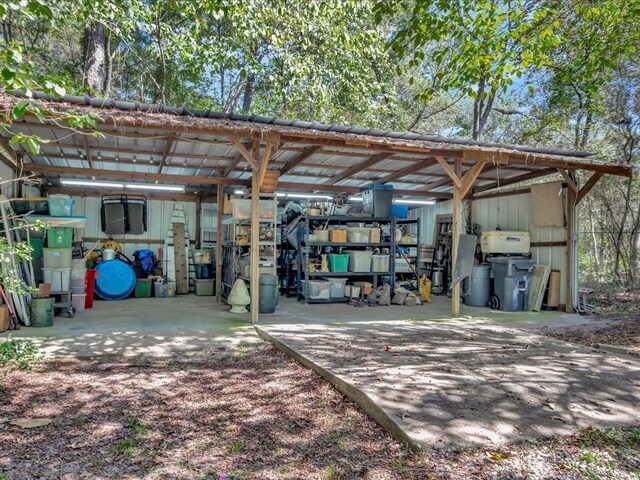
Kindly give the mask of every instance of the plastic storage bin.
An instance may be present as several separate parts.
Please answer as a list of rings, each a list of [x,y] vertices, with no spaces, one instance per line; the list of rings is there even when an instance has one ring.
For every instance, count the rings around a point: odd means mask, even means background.
[[[31,213],[35,215],[49,215],[49,211],[47,198],[37,197],[30,198],[12,198],[11,203],[13,210],[16,215],[25,215]]]
[[[212,296],[214,293],[214,279],[194,279],[195,285],[195,295],[200,296]]]
[[[347,241],[347,231],[344,229],[331,229],[329,232],[330,242],[335,243],[346,243]]]
[[[351,285],[347,285],[345,288],[345,296],[351,298],[356,298],[360,297],[360,287]]]
[[[330,291],[330,298],[345,298],[345,291],[346,283],[348,279],[346,278],[322,278],[331,284]]]
[[[408,218],[408,214],[409,206],[406,204],[392,204],[391,213],[392,211],[392,216],[396,218],[397,219],[406,219]]]
[[[232,199],[232,214],[235,219],[242,220],[250,220],[252,208],[251,206],[252,202],[251,199]],[[260,200],[259,214],[260,220],[271,220],[275,221],[277,216],[277,201],[269,200]]]
[[[51,292],[66,292],[70,291],[71,268],[43,268],[43,277],[44,283],[51,283]]]
[[[74,201],[69,195],[59,194],[52,194],[48,196],[48,201],[49,215],[52,216],[67,217],[72,215]]]
[[[329,254],[328,257],[329,271],[334,273],[347,272],[349,264],[349,254]]]
[[[212,262],[212,252],[213,251],[204,249],[202,250],[196,250],[194,256],[194,263],[197,264],[211,264]]]
[[[373,214],[374,217],[390,217],[391,215],[393,195],[393,186],[389,184],[378,184],[362,191],[363,207],[363,211],[366,213]]]
[[[31,312],[31,327],[48,327],[53,325],[54,317],[54,309],[52,299],[45,298],[43,299],[33,299],[30,306]]]
[[[47,232],[47,246],[50,248],[71,248],[73,240],[73,228],[65,227],[51,227]]]
[[[352,227],[347,229],[347,241],[351,243],[368,243],[370,239],[370,228],[356,228]]]
[[[385,254],[377,255],[373,254],[371,262],[371,272],[388,272],[390,268],[389,269],[390,263],[390,259],[389,255],[383,255]]]
[[[209,279],[213,278],[213,267],[211,263],[207,264],[195,264],[195,273],[196,279]]]
[[[30,238],[30,243],[32,250],[32,258],[38,259],[43,258],[43,250],[44,240],[41,238]]]
[[[306,288],[308,284],[308,298],[312,300],[317,299],[331,299],[331,283],[326,281],[310,280],[302,280],[301,282],[302,292],[304,296],[307,292]]]
[[[344,251],[349,254],[349,271],[354,272],[370,272],[371,270],[372,258],[373,252],[368,250],[360,251],[354,250]]]
[[[319,242],[329,242],[329,230],[325,230],[317,229],[313,231],[316,236],[316,241]]]
[[[372,243],[380,243],[381,241],[381,229],[376,227],[374,228],[370,228],[369,241]]]
[[[135,298],[150,298],[151,294],[153,281],[148,279],[137,279],[134,291]]]
[[[43,251],[44,268],[72,268],[72,248],[44,248]]]
[[[165,298],[166,296],[166,284],[161,283],[157,282],[159,283],[154,283],[154,296],[157,298]]]

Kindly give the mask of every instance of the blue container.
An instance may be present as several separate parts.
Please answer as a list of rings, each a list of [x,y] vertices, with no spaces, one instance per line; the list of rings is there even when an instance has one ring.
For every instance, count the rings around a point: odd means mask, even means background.
[[[396,218],[397,219],[407,219],[408,215],[409,206],[406,204],[393,204],[392,207],[392,216]]]
[[[48,207],[50,216],[54,216],[65,217],[72,216],[73,212],[73,205],[75,201],[67,195],[57,194],[53,194],[48,196]]]
[[[100,298],[107,300],[119,300],[129,297],[136,285],[136,277],[133,269],[128,263],[115,259],[100,262],[96,268],[96,277],[94,291]]]

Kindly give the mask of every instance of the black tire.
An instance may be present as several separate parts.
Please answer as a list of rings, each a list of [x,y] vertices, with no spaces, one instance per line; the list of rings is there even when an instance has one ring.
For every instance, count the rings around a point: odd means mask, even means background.
[[[72,318],[74,317],[76,312],[76,308],[72,306],[68,308],[68,318]]]
[[[489,300],[489,308],[493,309],[494,310],[498,310],[500,306],[500,302],[499,298],[495,295],[492,295]]]

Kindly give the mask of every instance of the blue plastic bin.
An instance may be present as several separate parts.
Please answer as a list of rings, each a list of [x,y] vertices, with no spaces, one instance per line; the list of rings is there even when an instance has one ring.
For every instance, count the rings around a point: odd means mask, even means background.
[[[73,209],[74,199],[69,197],[68,195],[57,194],[53,194],[48,196],[49,216],[68,217],[73,215]]]
[[[397,219],[407,219],[408,215],[409,206],[406,204],[393,204],[392,207],[392,216],[396,218]]]

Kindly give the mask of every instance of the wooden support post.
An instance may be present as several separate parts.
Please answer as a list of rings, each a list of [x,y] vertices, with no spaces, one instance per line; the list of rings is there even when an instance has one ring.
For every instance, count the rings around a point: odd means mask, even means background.
[[[252,182],[251,197],[252,207],[251,211],[250,260],[250,268],[251,266],[250,279],[251,317],[252,324],[256,324],[259,319],[259,239],[259,215],[260,197],[259,174],[259,167],[252,169]]]
[[[185,294],[189,293],[189,270],[188,257],[185,234],[185,223],[173,223],[173,233],[174,255],[176,286],[176,294]]]
[[[195,242],[196,248],[202,248],[201,228],[202,206],[202,202],[200,198],[197,198],[195,204],[196,202],[196,213],[195,226],[196,230],[195,235]]]
[[[578,186],[573,171],[560,168],[556,169],[563,177],[568,185],[568,187],[574,191],[575,194],[578,190]]]
[[[462,231],[462,185],[454,181],[453,206],[452,229],[452,262],[451,266],[452,270],[452,278],[457,262],[457,254],[459,242],[459,237]],[[452,317],[460,317],[460,295],[461,293],[460,282],[452,286]],[[462,159],[455,159],[455,177],[460,178],[462,170]]]
[[[216,247],[215,252],[216,268],[215,277],[216,301],[220,302],[221,298],[222,278],[222,259],[223,251],[222,238],[223,220],[224,198],[224,190],[221,186],[217,186],[217,212],[216,235]]]
[[[575,222],[576,191],[572,188],[568,186],[567,191],[567,248],[565,280],[566,289],[565,309],[567,313],[574,313],[573,296],[574,283],[573,272],[575,259],[574,257],[575,247],[577,242],[574,240],[575,228],[574,230]]]

